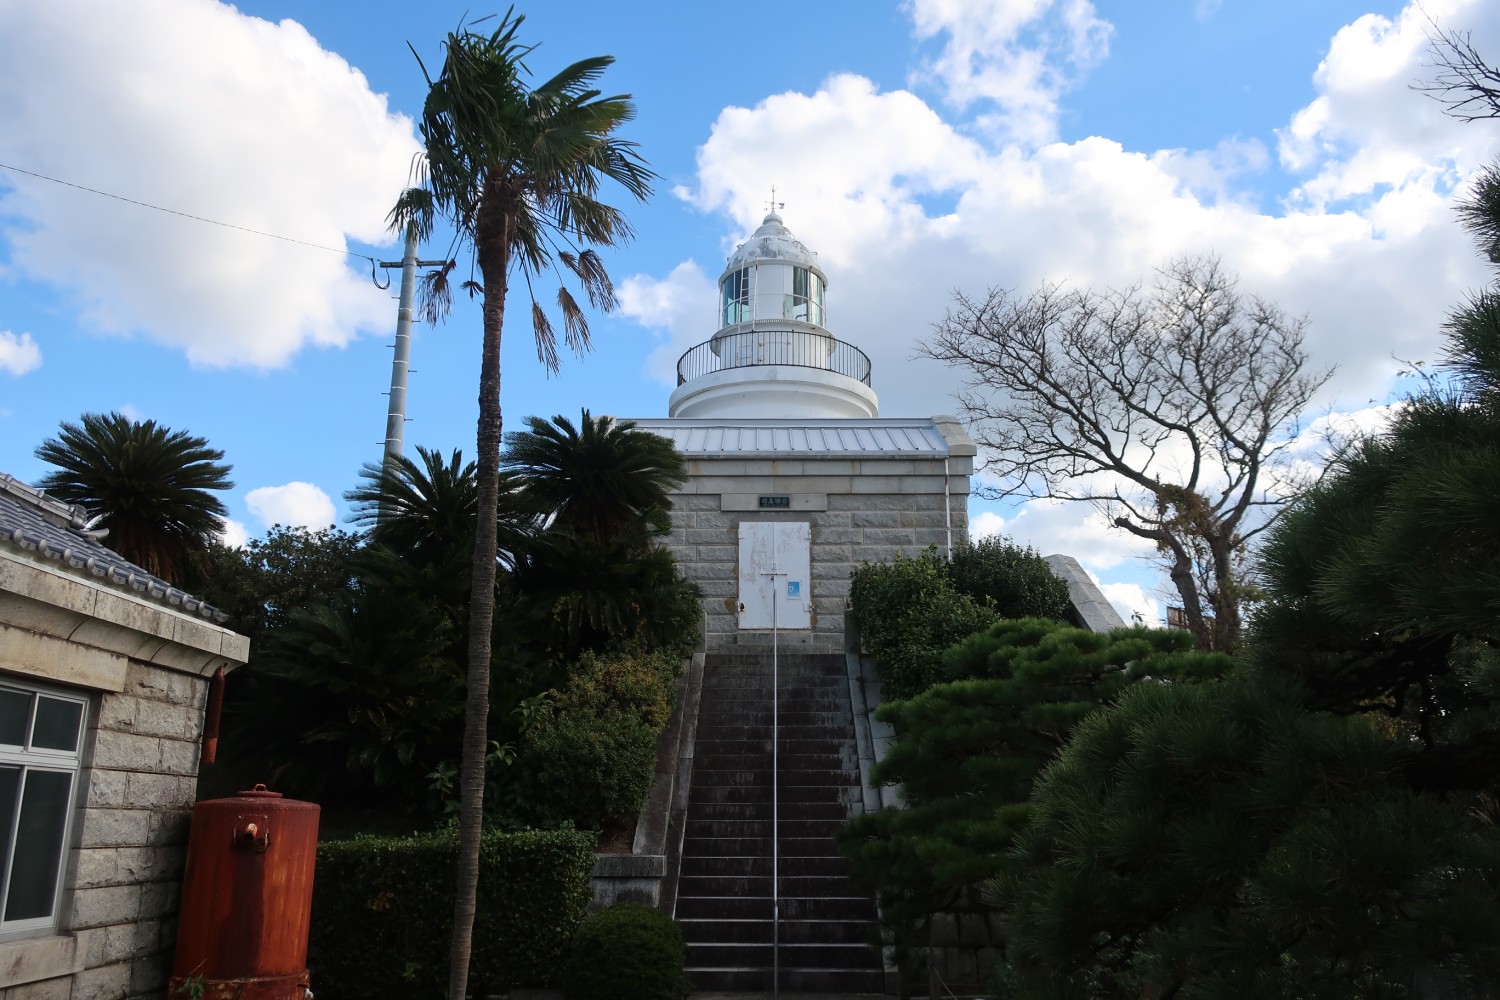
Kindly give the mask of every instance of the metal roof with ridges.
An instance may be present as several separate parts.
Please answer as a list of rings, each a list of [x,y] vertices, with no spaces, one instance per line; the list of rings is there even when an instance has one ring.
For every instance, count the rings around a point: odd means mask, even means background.
[[[76,571],[86,572],[117,587],[129,590],[153,600],[216,622],[227,621],[227,616],[210,605],[137,566],[102,544],[89,527],[89,514],[85,508],[63,502],[29,486],[7,474],[0,473],[0,545],[8,545],[55,560]]]
[[[931,419],[874,418],[815,421],[792,419],[750,419],[744,420],[647,418],[632,420],[638,429],[667,437],[685,457],[740,457],[770,454],[808,458],[913,457],[943,458],[951,454],[947,441]]]

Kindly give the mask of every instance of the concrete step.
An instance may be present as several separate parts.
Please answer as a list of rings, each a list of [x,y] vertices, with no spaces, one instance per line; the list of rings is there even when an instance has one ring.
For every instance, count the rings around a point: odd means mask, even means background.
[[[779,962],[785,969],[881,969],[879,952],[864,944],[808,944],[783,942],[780,947]],[[687,968],[739,966],[769,968],[772,964],[772,947],[770,943],[735,942],[723,944],[695,942],[687,944]]]
[[[685,859],[679,886],[680,897],[721,897],[728,896],[746,898],[771,895],[770,858],[760,859],[738,859],[748,871],[744,873],[690,874],[687,867],[689,859]],[[778,881],[781,898],[810,900],[858,896],[857,892],[843,874],[810,876],[786,875],[784,870]]]
[[[749,675],[726,675],[705,677],[703,695],[734,697],[752,697],[756,691],[768,693],[775,687],[785,697],[802,695],[807,697],[832,696],[842,693],[847,696],[848,682],[846,677],[815,677],[778,675],[774,679],[769,673]]]
[[[689,972],[698,990],[767,990],[771,987],[772,923],[772,786],[778,798],[776,890],[779,897],[781,989],[806,992],[882,992],[885,981],[874,928],[875,904],[854,892],[847,878],[848,866],[831,839],[863,799],[844,656],[832,655],[781,656],[773,692],[769,651],[765,656],[711,654],[706,662],[675,914],[689,943]],[[773,774],[772,717],[779,726]]]
[[[869,969],[832,969],[804,970],[783,968],[780,973],[780,986],[783,996],[796,993],[807,994],[882,994],[885,990],[884,971]],[[772,993],[771,968],[696,968],[685,970],[697,992],[743,993]]]
[[[768,849],[766,855],[744,856],[685,856],[681,861],[680,876],[684,878],[694,878],[703,876],[760,877],[770,878],[772,868],[772,859]]]
[[[678,884],[679,900],[687,898],[718,897],[747,898],[771,897],[771,880],[768,869],[765,876],[690,876],[685,874],[680,877]]]
[[[723,716],[713,719],[701,717],[699,721],[699,737],[709,740],[769,740],[771,736],[771,726],[768,714],[766,721],[745,721],[744,717]],[[839,745],[853,745],[853,735],[851,726],[830,728],[824,725],[793,724],[783,721],[778,728],[782,747],[789,741],[819,741]]]
[[[699,729],[711,732],[722,726],[747,727],[762,726],[769,727],[773,721],[770,705],[762,707],[731,708],[706,704],[701,707],[698,722]],[[847,708],[837,711],[793,710],[782,708],[776,721],[783,732],[793,728],[814,727],[825,730],[835,729],[842,733],[852,727],[852,714]]]
[[[679,894],[676,917],[680,920],[771,920],[772,902],[769,896],[702,896]],[[830,897],[821,899],[783,898],[780,902],[780,915],[783,922],[798,920],[874,921],[875,909],[872,901],[863,897]]]
[[[780,789],[779,799],[783,805],[794,803],[856,803],[862,801],[862,789],[859,785],[842,786],[811,785],[805,786],[784,784]]]
[[[688,858],[734,857],[753,856],[751,857],[770,856],[770,837],[727,837],[723,838],[711,837],[684,837],[682,850],[684,863]]]
[[[779,766],[785,772],[833,772],[858,775],[858,763],[852,748],[848,754],[836,753],[814,754],[786,752],[778,755]],[[730,770],[769,772],[772,764],[772,754],[768,751],[763,753],[731,754],[713,753],[697,755],[694,762],[695,776],[698,771],[711,772]]]
[[[684,877],[724,876],[733,877],[770,877],[773,861],[767,843],[764,854],[734,855],[690,855],[682,859],[680,874]],[[841,886],[848,873],[848,862],[839,855],[794,856],[783,854],[776,860],[782,877],[839,879]],[[804,895],[809,893],[796,892],[797,886],[788,884],[789,893]]]
[[[818,837],[804,838],[783,836],[778,841],[779,848],[785,856],[810,857],[818,856],[831,857],[841,857],[831,837]]]
[[[782,839],[805,837],[831,837],[848,819],[848,807],[845,803],[782,803],[776,835]],[[723,823],[753,823],[761,825],[761,829],[748,829],[732,834],[695,834],[690,829],[685,832],[687,836],[735,836],[770,837],[771,803],[695,803],[689,806],[687,817],[688,824],[696,822]]]
[[[844,787],[861,784],[858,768],[828,770],[814,769],[805,764],[805,755],[789,755],[778,762],[777,783],[782,788],[793,786],[813,786]],[[753,769],[717,769],[708,767],[706,760],[694,768],[692,788],[694,793],[700,789],[736,788],[747,786],[771,787],[773,774],[769,754],[765,759],[765,766]]]
[[[825,785],[835,787],[862,786],[858,767],[823,770],[802,765],[797,757],[789,757],[783,759],[779,774],[779,784],[781,788]]]
[[[783,920],[779,922],[782,943],[870,945],[872,931],[870,925],[863,920]],[[687,942],[720,942],[733,941],[768,945],[772,939],[773,922],[769,920],[739,920],[686,919],[678,921]]]

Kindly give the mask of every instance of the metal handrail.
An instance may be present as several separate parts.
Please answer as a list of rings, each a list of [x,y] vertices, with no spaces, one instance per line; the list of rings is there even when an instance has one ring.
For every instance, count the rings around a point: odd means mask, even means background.
[[[784,329],[751,329],[744,331],[720,335],[686,350],[677,363],[678,385],[717,371],[749,367],[776,365],[811,368],[835,372],[867,385],[871,384],[871,362],[863,351],[828,334]]]

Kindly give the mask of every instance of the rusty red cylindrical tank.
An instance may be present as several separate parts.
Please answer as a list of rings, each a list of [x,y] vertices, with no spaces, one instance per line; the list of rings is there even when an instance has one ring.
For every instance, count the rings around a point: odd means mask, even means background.
[[[320,808],[315,804],[287,799],[260,785],[231,797],[198,802],[193,808],[176,950],[169,995],[197,995],[199,985],[205,1000],[304,1000],[311,996],[306,961]]]

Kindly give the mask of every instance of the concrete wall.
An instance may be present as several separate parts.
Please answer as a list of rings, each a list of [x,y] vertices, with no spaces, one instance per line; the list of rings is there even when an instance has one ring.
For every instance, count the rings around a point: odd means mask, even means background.
[[[673,529],[668,542],[684,573],[703,589],[709,649],[742,641],[770,641],[767,633],[740,633],[738,626],[738,528],[743,521],[805,521],[811,524],[811,588],[813,625],[807,633],[782,633],[782,641],[822,651],[844,651],[844,616],[852,570],[863,563],[916,555],[929,546],[956,545],[968,537],[967,505],[973,458],[961,456],[943,459],[866,458],[843,460],[766,457],[754,459],[690,459],[690,479],[674,496]],[[790,496],[790,510],[760,510],[756,503],[760,495]]]

